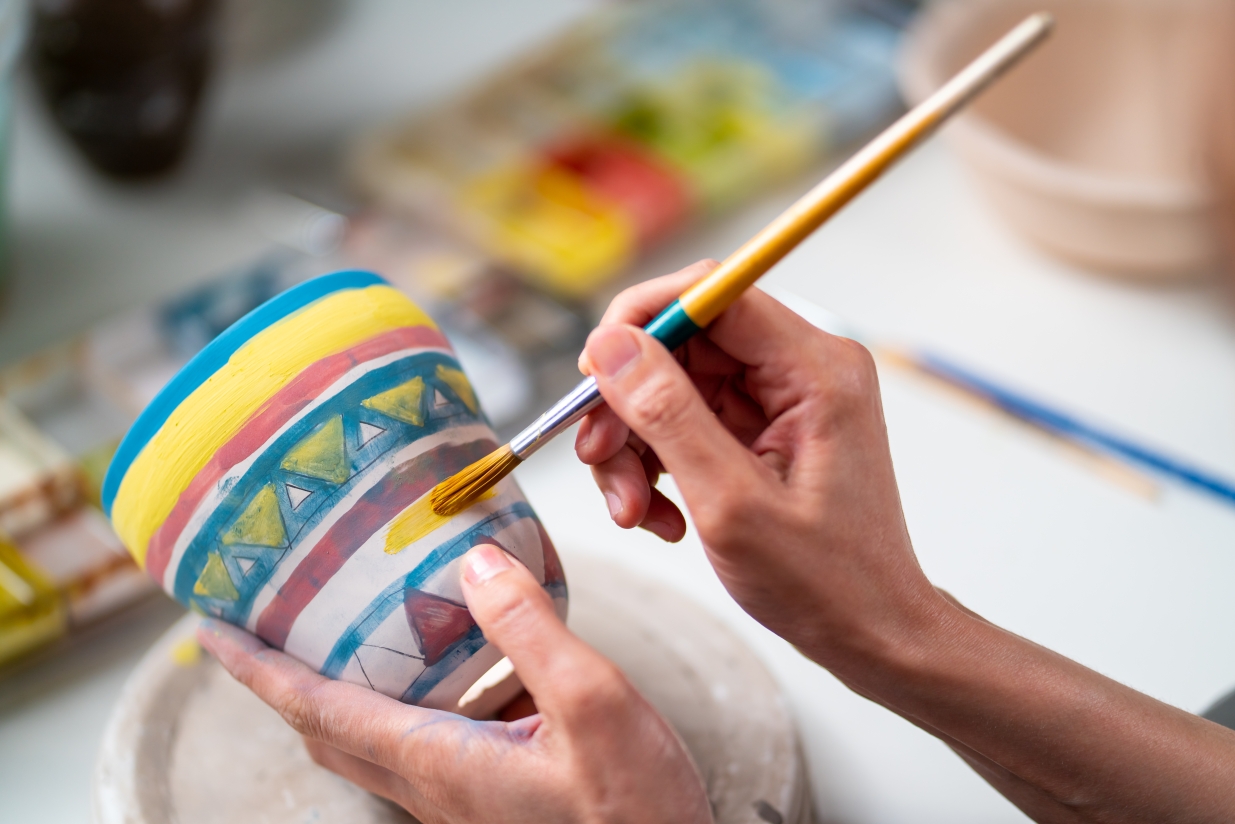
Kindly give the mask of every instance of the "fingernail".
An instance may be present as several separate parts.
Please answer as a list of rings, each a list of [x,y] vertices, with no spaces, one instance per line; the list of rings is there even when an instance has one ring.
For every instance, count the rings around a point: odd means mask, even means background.
[[[605,492],[604,495],[611,518],[616,519],[621,513],[624,507],[620,498],[616,493],[610,492]]]
[[[481,544],[469,552],[464,560],[464,576],[469,583],[476,585],[481,584],[498,574],[513,567],[507,554],[499,548],[489,544]]]
[[[672,541],[674,536],[674,527],[668,523],[663,521],[649,521],[642,524],[643,528],[651,532],[666,541]]]
[[[639,356],[640,348],[631,331],[623,326],[610,326],[599,328],[593,332],[588,342],[587,351],[592,363],[600,374],[606,377],[614,376]]]

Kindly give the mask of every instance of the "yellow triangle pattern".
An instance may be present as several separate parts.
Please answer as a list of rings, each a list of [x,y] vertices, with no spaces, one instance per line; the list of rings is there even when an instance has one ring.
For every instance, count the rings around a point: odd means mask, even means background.
[[[221,538],[225,545],[243,544],[272,547],[279,547],[286,544],[286,533],[279,507],[279,503],[273,484],[266,484],[256,495],[245,510]]]
[[[364,400],[362,406],[416,426],[423,426],[425,422],[422,401],[425,389],[424,379],[418,376],[396,387]]]
[[[459,370],[443,366],[439,364],[436,369],[436,376],[450,387],[458,398],[462,401],[473,414],[478,411],[478,403],[473,388],[465,375]]]
[[[207,562],[193,589],[194,594],[222,600],[233,601],[239,599],[239,593],[232,581],[220,556],[217,552],[213,552],[208,555]]]
[[[345,482],[350,475],[344,443],[342,416],[335,416],[316,432],[304,438],[286,454],[281,465],[284,470],[337,483]]]

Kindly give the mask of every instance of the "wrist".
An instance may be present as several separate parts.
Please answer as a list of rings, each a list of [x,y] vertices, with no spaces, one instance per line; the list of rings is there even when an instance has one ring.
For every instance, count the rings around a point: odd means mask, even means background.
[[[896,694],[907,684],[920,684],[931,679],[931,674],[962,649],[973,644],[983,628],[991,626],[927,583],[925,590],[898,601],[898,608],[881,615],[879,619],[855,622],[842,633],[844,639],[822,655],[811,649],[802,651],[854,689],[885,704],[895,703]]]

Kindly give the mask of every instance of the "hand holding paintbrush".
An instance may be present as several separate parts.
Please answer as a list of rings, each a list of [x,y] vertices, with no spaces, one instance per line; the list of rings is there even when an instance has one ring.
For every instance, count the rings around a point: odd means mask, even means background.
[[[883,132],[697,283],[690,287],[645,327],[645,332],[673,350],[710,323],[775,264],[890,167],[1046,38],[1053,24],[1049,14],[1032,15],[965,68],[938,91]],[[550,439],[604,402],[594,379],[588,377],[508,444],[439,484],[431,493],[432,509],[445,517],[466,509]]]

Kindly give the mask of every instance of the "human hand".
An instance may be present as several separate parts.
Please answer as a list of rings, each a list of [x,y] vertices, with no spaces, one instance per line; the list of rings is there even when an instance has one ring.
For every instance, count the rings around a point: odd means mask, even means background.
[[[674,274],[629,288],[613,301],[580,358],[580,369],[594,376],[607,403],[582,421],[575,446],[580,459],[590,466],[618,526],[643,526],[670,542],[682,538],[686,523],[675,505],[653,486],[661,471],[672,473],[715,569],[729,592],[753,617],[827,667],[842,671],[852,654],[891,643],[952,607],[928,583],[913,554],[894,476],[873,360],[860,344],[822,332],[762,292],[751,290],[673,355],[639,328],[716,264],[706,260]]]
[[[702,782],[680,739],[614,665],[571,633],[556,615],[550,599],[528,571],[499,548],[484,543],[464,557],[462,587],[469,608],[488,639],[505,651],[540,712],[513,722],[476,722],[455,714],[411,706],[350,683],[329,680],[242,630],[208,618],[197,632],[200,642],[236,677],[282,715],[304,738],[313,760],[370,791],[395,802],[427,824],[442,822],[709,822],[713,819]]]
[[[644,526],[667,540],[681,539],[686,525],[678,509],[652,486],[662,470],[672,473],[718,576],[749,614],[836,674],[849,687],[917,724],[955,749],[978,773],[1035,820],[1056,822],[1235,821],[1235,733],[1139,693],[982,619],[931,585],[916,562],[900,506],[872,358],[859,344],[821,332],[763,293],[750,289],[706,330],[672,355],[639,328],[715,264],[705,262],[621,293],[591,336],[579,366],[595,377],[608,406],[593,411],[580,427],[576,451],[589,464],[619,526]]]

